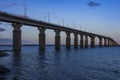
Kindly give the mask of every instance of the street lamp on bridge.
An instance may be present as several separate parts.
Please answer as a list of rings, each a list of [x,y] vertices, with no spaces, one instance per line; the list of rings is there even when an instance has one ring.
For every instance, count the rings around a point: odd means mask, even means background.
[[[46,13],[48,18],[48,22],[50,23],[50,13],[48,12]]]

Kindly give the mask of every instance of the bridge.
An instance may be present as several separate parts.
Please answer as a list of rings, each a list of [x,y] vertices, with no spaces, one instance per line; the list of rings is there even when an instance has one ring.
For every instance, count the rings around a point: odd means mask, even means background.
[[[11,14],[4,12],[0,12],[0,21],[12,23],[11,27],[12,26],[14,28],[13,33],[13,51],[20,51],[21,49],[21,29],[22,25],[27,25],[33,27],[37,27],[39,31],[39,50],[45,50],[46,36],[45,31],[46,29],[50,29],[54,30],[55,34],[55,49],[60,49],[60,38],[61,40],[60,32],[63,31],[66,33],[66,48],[70,48],[71,44],[71,39],[70,34],[73,33],[74,35],[74,48],[78,48],[78,34],[80,37],[80,48],[88,48],[88,37],[90,37],[91,41],[90,40],[91,44],[90,43],[91,47],[91,48],[95,48],[95,37],[98,37],[99,39],[99,47],[115,46],[119,45],[110,37],[109,37],[101,35],[88,32],[80,30],[70,28],[63,26],[50,23],[38,20],[31,19],[29,18],[16,15]],[[103,44],[103,40],[104,38],[104,42]],[[85,36],[85,40],[84,38]],[[84,43],[85,41],[85,45]]]

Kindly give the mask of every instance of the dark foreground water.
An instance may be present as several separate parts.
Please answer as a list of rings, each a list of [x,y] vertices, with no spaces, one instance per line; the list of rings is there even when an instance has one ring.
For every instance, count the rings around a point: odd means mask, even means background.
[[[120,47],[111,47],[101,48],[97,48],[91,49],[93,48],[83,49],[76,49],[72,48],[69,50],[66,49],[65,46],[62,46],[60,51],[56,51],[54,48],[54,46],[47,46],[46,51],[44,52],[39,52],[38,50],[38,46],[23,46],[20,54],[15,54],[12,52],[8,51],[9,56],[0,58],[0,64],[4,65],[10,69],[11,69],[11,72],[9,74],[5,75],[4,75],[6,79],[4,80],[12,80],[13,78],[17,78],[14,80],[120,80]],[[11,46],[0,46],[0,49],[11,49]]]

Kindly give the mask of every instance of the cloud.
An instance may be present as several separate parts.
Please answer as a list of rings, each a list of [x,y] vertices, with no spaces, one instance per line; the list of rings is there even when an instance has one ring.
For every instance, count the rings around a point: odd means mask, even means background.
[[[0,27],[0,32],[2,32],[6,30],[6,29]]]
[[[87,5],[91,7],[100,6],[102,4],[93,2],[88,2]]]

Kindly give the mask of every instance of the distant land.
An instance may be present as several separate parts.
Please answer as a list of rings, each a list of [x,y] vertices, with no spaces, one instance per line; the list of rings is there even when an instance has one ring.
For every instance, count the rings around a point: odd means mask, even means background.
[[[22,46],[40,46],[37,44],[22,44]],[[13,46],[10,44],[3,44],[1,45],[0,43],[0,46]],[[54,44],[46,44],[46,46],[54,46]],[[65,44],[61,44],[61,46],[67,46]],[[71,44],[71,46],[75,46],[73,45]],[[118,45],[119,47],[120,45],[120,44]],[[100,45],[95,45],[98,46]],[[78,44],[78,46],[79,46],[79,45]],[[89,44],[89,46],[90,46],[90,45]]]

